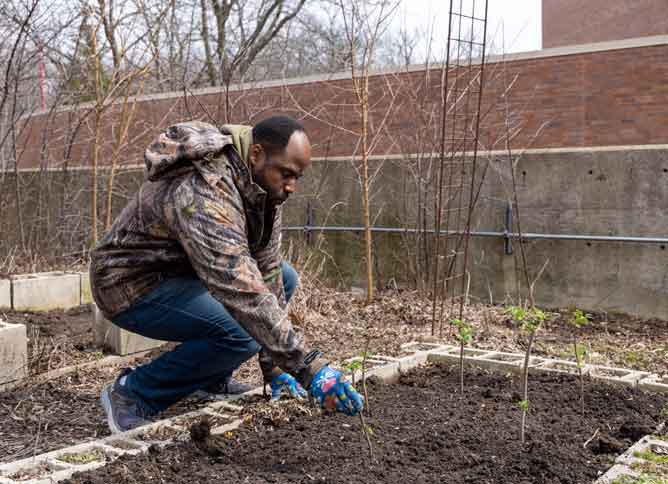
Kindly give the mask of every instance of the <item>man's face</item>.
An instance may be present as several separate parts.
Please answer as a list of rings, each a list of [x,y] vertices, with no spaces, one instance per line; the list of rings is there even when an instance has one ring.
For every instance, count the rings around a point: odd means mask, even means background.
[[[296,183],[303,173],[311,164],[311,147],[308,138],[304,132],[295,131],[291,136],[288,143],[283,151],[268,155],[260,144],[251,145],[250,158],[254,181],[267,192],[267,202],[273,206],[278,205],[286,201],[289,196],[296,191]]]

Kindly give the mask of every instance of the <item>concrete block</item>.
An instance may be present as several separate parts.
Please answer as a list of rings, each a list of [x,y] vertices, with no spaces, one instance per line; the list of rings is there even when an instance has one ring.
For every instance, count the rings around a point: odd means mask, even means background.
[[[11,281],[8,279],[0,279],[0,309],[9,309],[12,307],[11,296]]]
[[[11,276],[13,309],[19,311],[42,311],[54,309],[66,309],[79,306],[81,302],[80,287],[81,283],[79,273],[49,272]]]
[[[428,359],[428,352],[422,351],[404,357],[399,359],[398,363],[400,372],[404,373],[413,369],[419,366],[427,363]]]
[[[619,481],[622,477],[637,478],[639,475],[639,473],[635,472],[625,465],[620,464],[616,464],[608,470],[605,474],[595,481],[595,484],[612,484]]]
[[[650,375],[641,379],[638,383],[638,388],[642,390],[649,391],[659,392],[664,393],[668,393],[668,374],[662,377],[655,375]]]
[[[106,319],[100,310],[94,304],[93,308],[94,318],[94,331],[96,344],[108,348],[116,354],[122,356],[140,352],[159,347],[164,343],[163,341],[151,339],[122,329]]]
[[[79,272],[80,280],[80,297],[81,299],[80,304],[83,305],[91,304],[94,302],[92,297],[92,293],[90,283],[90,276],[89,272]]]
[[[557,373],[565,373],[569,374],[578,375],[579,373],[578,368],[576,363],[566,360],[546,359],[543,364],[537,367],[538,370],[543,371]],[[589,373],[591,367],[589,365],[585,365],[582,369],[583,375]]]
[[[399,363],[389,363],[385,365],[372,368],[365,373],[366,378],[374,376],[388,383],[392,383],[396,381],[400,375],[399,370]]]
[[[524,356],[520,354],[507,353],[503,352],[494,352],[485,354],[472,358],[470,361],[476,365],[486,368],[495,370],[519,372],[522,370],[524,363]],[[543,364],[542,360],[538,361],[533,358],[531,359],[529,367],[531,368],[537,364]]]
[[[8,323],[0,320],[0,384],[2,384],[18,380],[27,376],[27,338],[25,325]]]
[[[644,372],[620,368],[594,365],[588,365],[590,376],[596,379],[615,384],[619,384],[633,387],[637,387],[640,380],[651,375],[649,372]]]
[[[25,459],[0,466],[0,476],[7,479],[24,483],[30,483],[34,484],[44,482],[56,482],[55,476],[58,472],[70,470],[70,466],[56,463],[51,460],[44,457],[44,454],[33,458]]]
[[[402,352],[407,353],[411,353],[419,351],[446,351],[452,347],[451,345],[447,345],[440,343],[421,342],[417,341],[413,341],[411,342],[405,343],[400,346]]]

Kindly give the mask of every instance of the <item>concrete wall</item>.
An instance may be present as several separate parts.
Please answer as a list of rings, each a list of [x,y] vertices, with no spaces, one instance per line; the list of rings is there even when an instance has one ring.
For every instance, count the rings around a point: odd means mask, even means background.
[[[668,237],[668,189],[668,147],[643,149],[537,150],[523,154],[517,166],[519,211],[524,232],[563,234],[614,235]],[[668,253],[666,245],[573,241],[532,241],[527,243],[528,264],[533,279],[547,260],[548,264],[535,286],[536,299],[542,305],[553,307],[577,306],[582,308],[626,312],[651,317],[668,318]],[[288,209],[288,221],[303,224],[306,201],[310,198],[316,209],[315,224],[359,225],[361,211],[356,181],[352,175],[334,175],[347,172],[330,163],[317,165],[302,194]],[[519,269],[519,244],[514,242],[514,255],[505,255],[501,238],[473,238],[471,244],[472,294],[483,301],[501,302],[527,294]],[[379,225],[415,228],[417,197],[411,178],[416,166],[405,161],[384,161],[375,189],[373,212]],[[413,285],[424,267],[434,267],[430,256],[433,240],[427,238],[427,264],[417,265],[415,237],[382,234],[375,237],[379,256],[376,267],[380,287],[392,280]],[[512,194],[507,158],[498,154],[481,161],[481,166],[489,161],[489,167],[476,211],[473,230],[503,231],[506,205]],[[329,275],[347,284],[364,285],[363,242],[361,234],[325,233],[322,249],[331,259]],[[428,209],[427,228],[433,228],[433,211]],[[428,208],[434,206],[432,192],[425,203]],[[456,228],[456,218],[453,213],[449,228]],[[468,192],[464,189],[463,200],[467,200]],[[458,284],[455,293],[462,293]]]
[[[581,151],[560,153],[533,154],[520,159],[518,173],[525,173],[518,188],[522,229],[527,232],[668,237],[668,219],[664,216],[668,206],[668,150],[646,150]],[[548,306],[574,306],[668,318],[668,253],[666,245],[572,241],[533,241],[528,243],[528,262],[534,276],[547,260],[548,266],[536,284],[536,298],[539,303]],[[506,295],[517,296],[519,245],[514,243],[514,256],[504,255],[501,240],[476,240],[474,253],[478,269],[474,279],[475,293],[484,298],[491,289],[495,300],[502,300]],[[493,177],[488,178],[484,192],[489,197],[504,198],[507,171],[498,170]],[[503,207],[483,211],[480,225],[502,227]]]
[[[523,231],[541,233],[650,236],[668,237],[668,189],[668,146],[577,150],[535,150],[524,153],[518,164],[518,193]],[[668,318],[668,254],[664,245],[652,245],[573,241],[532,241],[527,244],[529,267],[534,275],[548,259],[548,266],[536,284],[536,299],[545,306],[577,306],[589,309],[604,309]],[[299,192],[286,206],[285,225],[305,224],[307,205],[313,207],[313,225],[353,226],[362,224],[358,180],[349,160],[319,160],[304,178]],[[372,190],[372,216],[377,226],[416,228],[419,214],[426,215],[426,229],[434,226],[434,188],[420,195],[415,181],[419,163],[415,158],[372,159],[371,169],[379,174]],[[311,246],[306,246],[304,234],[291,232],[285,236],[285,249],[302,262],[312,256],[311,268],[324,259],[324,277],[344,287],[364,285],[364,244],[362,234],[348,232],[315,234]],[[378,284],[381,288],[393,280],[398,284],[413,287],[418,281],[428,279],[427,269],[432,267],[433,236],[416,241],[416,236],[400,234],[378,234],[374,238],[377,257],[375,267]],[[517,258],[520,249],[516,241],[514,255],[505,255],[501,238],[474,238],[471,243],[472,291],[474,296],[486,301],[502,302],[509,297],[516,300],[518,292]],[[475,215],[473,230],[503,231],[505,208],[512,194],[507,159],[502,153],[481,156],[479,169],[490,163]],[[420,162],[425,179],[435,173],[435,159],[423,158]],[[124,182],[131,188],[142,181],[143,172],[126,172]],[[459,207],[459,191],[446,191],[445,196],[454,196],[450,209]],[[452,210],[450,228],[456,228],[456,213]],[[462,190],[462,206],[466,205],[468,190]],[[462,229],[465,210],[458,217]],[[452,185],[457,185],[462,178],[454,178]],[[80,183],[85,185],[87,177],[81,176]],[[122,208],[122,200],[118,200],[117,211]],[[83,187],[71,185],[73,192]]]
[[[668,34],[668,6],[664,0],[542,0],[542,48],[549,48],[569,45],[618,40],[637,37]]]

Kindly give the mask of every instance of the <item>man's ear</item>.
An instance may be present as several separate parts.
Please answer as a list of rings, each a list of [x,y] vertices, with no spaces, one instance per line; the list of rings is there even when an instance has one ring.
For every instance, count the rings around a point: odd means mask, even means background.
[[[251,165],[255,168],[261,168],[266,160],[266,154],[263,148],[260,144],[251,144],[249,151],[249,161]]]

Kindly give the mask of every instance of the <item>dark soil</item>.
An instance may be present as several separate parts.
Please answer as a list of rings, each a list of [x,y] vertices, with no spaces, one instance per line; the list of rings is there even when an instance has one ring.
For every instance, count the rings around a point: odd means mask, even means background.
[[[230,435],[208,437],[201,427],[190,432],[198,441],[177,444],[134,457],[126,456],[98,470],[75,475],[68,483],[82,484],[154,482],[187,483],[224,482],[265,483],[409,483],[558,484],[591,483],[610,466],[620,446],[630,446],[636,429],[656,429],[668,401],[665,397],[592,382],[587,383],[586,417],[580,417],[576,380],[568,376],[543,374],[532,376],[530,389],[531,409],[528,421],[528,442],[523,447],[519,441],[518,380],[471,369],[467,373],[467,384],[464,399],[458,393],[458,373],[455,367],[431,367],[403,376],[397,385],[370,384],[369,393],[372,414],[366,421],[373,431],[372,438],[376,461],[372,463],[357,419],[338,415],[302,415],[274,421],[263,418],[249,419],[244,426]],[[598,430],[600,436],[584,449],[583,444]]]
[[[29,374],[33,375],[60,368],[101,358],[105,355],[103,349],[96,346],[94,342],[93,327],[93,317],[90,306],[86,305],[68,310],[56,310],[41,312],[29,312],[3,311],[0,315],[4,320],[13,323],[25,324],[28,338],[28,356]]]
[[[121,369],[116,365],[106,367],[80,370],[52,380],[38,384],[28,384],[0,393],[0,463],[8,462],[109,435],[105,414],[99,402],[99,395],[104,385],[113,381]],[[158,419],[167,418],[203,407],[207,402],[188,397],[154,418]],[[150,353],[143,360],[152,358]]]

